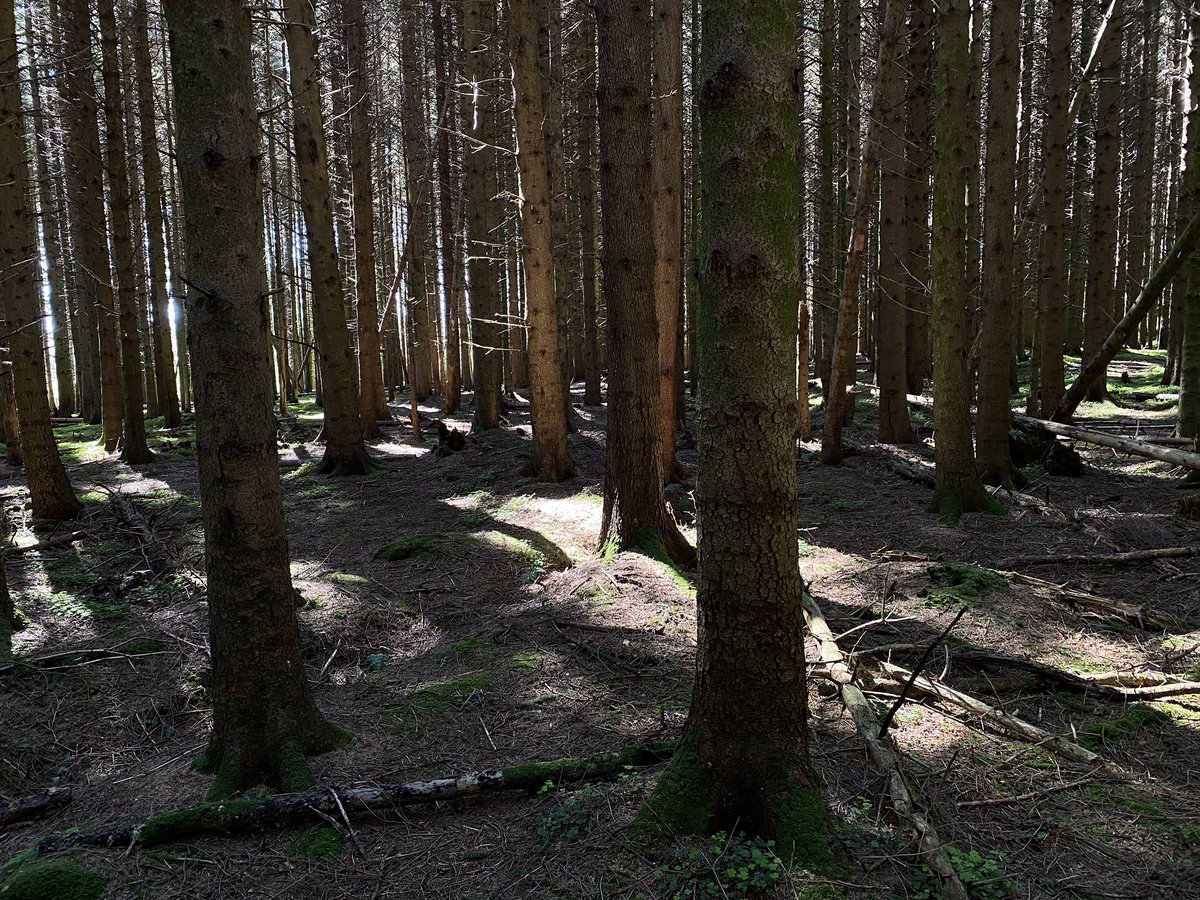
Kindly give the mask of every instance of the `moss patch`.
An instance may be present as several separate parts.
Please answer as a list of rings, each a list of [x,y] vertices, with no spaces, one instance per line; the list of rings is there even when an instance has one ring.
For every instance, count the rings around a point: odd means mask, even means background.
[[[343,856],[345,849],[345,840],[340,832],[328,825],[318,825],[305,830],[295,840],[292,847],[294,853],[312,860],[321,861],[333,860]]]
[[[978,601],[993,594],[1010,592],[1010,588],[1005,578],[997,573],[974,565],[955,563],[946,563],[933,566],[926,574],[929,584],[926,590],[925,599],[928,605],[945,607],[972,606]]]
[[[104,895],[107,882],[102,875],[78,863],[64,859],[27,860],[13,867],[5,866],[3,878],[0,882],[0,895],[6,900],[98,900]]]
[[[432,534],[416,534],[402,537],[383,547],[375,553],[374,558],[390,561],[398,561],[418,557],[428,557],[435,558],[441,556],[445,536]]]
[[[651,796],[639,811],[627,831],[632,839],[660,846],[679,835],[705,834],[710,829],[712,784],[706,770],[700,763],[697,746],[699,740],[693,735],[689,735],[680,743],[666,768],[658,778]]]
[[[338,572],[334,572],[329,577],[332,582],[343,586],[358,587],[369,585],[369,579],[361,576],[348,573]]]
[[[1077,739],[1079,744],[1093,751],[1099,751],[1115,747],[1133,735],[1144,729],[1172,723],[1171,717],[1162,711],[1146,703],[1137,703],[1129,706],[1125,715],[1118,720],[1092,723],[1079,729]]]

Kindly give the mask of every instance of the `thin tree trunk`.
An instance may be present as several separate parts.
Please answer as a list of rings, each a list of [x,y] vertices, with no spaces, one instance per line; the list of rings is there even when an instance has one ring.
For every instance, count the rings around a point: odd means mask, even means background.
[[[1181,390],[1179,403],[1178,436],[1188,438],[1200,438],[1200,257],[1193,256],[1187,266],[1186,292],[1182,300],[1183,330],[1183,342],[1180,375]],[[1193,217],[1200,208],[1200,9],[1193,7],[1190,18],[1190,51],[1191,69],[1189,80],[1191,103],[1187,124],[1187,144],[1183,186],[1180,197],[1180,207],[1187,208]]]
[[[455,413],[461,401],[461,373],[458,320],[455,314],[454,292],[459,262],[455,254],[455,235],[456,225],[452,197],[451,153],[449,135],[454,126],[450,110],[454,107],[449,85],[453,77],[453,65],[447,62],[448,30],[442,0],[432,0],[434,83],[438,121],[445,124],[438,129],[436,143],[440,215],[440,246],[445,299],[444,310],[444,331],[447,365],[443,392],[446,414]]]
[[[602,404],[596,288],[596,225],[597,209],[593,160],[596,122],[596,82],[594,14],[590,0],[577,0],[579,24],[576,33],[576,64],[580,72],[577,96],[579,158],[575,168],[581,256],[584,374],[585,385],[584,406],[598,407]]]
[[[909,80],[906,95],[907,112],[905,145],[907,154],[906,167],[907,193],[905,203],[906,238],[904,243],[908,276],[904,295],[907,314],[906,348],[908,393],[922,394],[930,369],[930,236],[929,232],[930,176],[933,160],[932,150],[931,103],[932,96],[934,23],[932,0],[913,0],[910,22],[911,41],[908,59]]]

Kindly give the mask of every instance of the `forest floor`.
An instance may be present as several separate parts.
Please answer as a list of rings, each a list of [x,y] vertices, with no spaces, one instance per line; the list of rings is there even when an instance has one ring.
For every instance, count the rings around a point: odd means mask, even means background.
[[[1200,558],[1129,565],[1038,565],[1022,572],[1152,610],[1180,624],[1168,630],[1103,618],[1056,600],[1056,592],[991,573],[1001,559],[1022,554],[1095,554],[1200,544],[1200,525],[1176,516],[1179,476],[1165,465],[1078,444],[1087,464],[1082,477],[1049,476],[1032,467],[1029,493],[1067,514],[1059,517],[1015,505],[1007,516],[967,514],[953,527],[929,511],[931,489],[888,471],[876,451],[854,454],[841,467],[822,467],[809,444],[799,452],[801,567],[835,634],[863,625],[842,646],[928,645],[964,604],[968,609],[926,671],[1046,730],[1066,735],[1123,769],[1121,777],[1065,761],[1043,746],[1017,741],[950,707],[912,703],[899,710],[892,732],[920,794],[973,897],[1195,898],[1200,865],[1200,702],[1122,702],[1064,690],[1021,671],[979,661],[980,653],[1028,659],[1077,673],[1159,671],[1200,677]],[[286,424],[281,450],[285,504],[309,675],[323,711],[355,736],[348,747],[312,760],[321,785],[407,781],[561,756],[581,756],[677,735],[686,719],[695,645],[694,593],[685,579],[639,555],[597,556],[605,412],[580,407],[570,445],[579,475],[558,486],[520,476],[530,442],[527,408],[513,407],[505,429],[469,438],[464,451],[441,457],[399,424],[372,446],[383,467],[364,477],[329,479],[311,473],[320,414],[307,399]],[[0,674],[0,799],[73,784],[74,802],[45,820],[0,830],[0,864],[43,833],[98,830],[203,799],[210,779],[190,769],[207,733],[205,605],[194,577],[204,571],[192,435],[154,431],[157,461],[133,470],[95,448],[96,429],[76,424],[58,429],[72,478],[85,502],[84,537],[72,546],[8,556],[9,581],[27,624],[15,639],[20,665]],[[92,851],[75,855],[107,877],[112,898],[624,898],[748,896],[725,869],[750,857],[702,841],[690,856],[659,859],[621,836],[659,770],[629,771],[614,781],[528,795],[506,794],[357,819],[345,842],[327,826],[212,838],[140,852]],[[810,743],[831,812],[831,841],[843,865],[834,878],[850,897],[934,897],[932,880],[916,861],[843,706],[813,682]],[[1174,418],[1175,391],[1158,386],[1160,354],[1129,353],[1113,368],[1114,402],[1083,407],[1085,417],[1165,424]],[[124,492],[151,529],[170,572],[156,576],[134,531],[119,516],[107,492]],[[0,465],[0,481],[19,546],[33,543],[21,472]],[[862,401],[846,439],[867,446],[875,435],[874,407]],[[929,420],[913,412],[926,442],[906,455],[931,459]],[[783,873],[778,896],[795,896],[805,884]],[[690,521],[688,493],[672,491],[680,517]],[[469,428],[469,396],[465,411],[447,422]],[[694,469],[695,451],[680,450],[681,461]]]

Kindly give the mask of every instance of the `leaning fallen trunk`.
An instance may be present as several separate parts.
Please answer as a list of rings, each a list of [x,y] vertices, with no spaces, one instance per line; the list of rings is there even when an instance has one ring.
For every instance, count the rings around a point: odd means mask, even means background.
[[[1142,457],[1154,459],[1200,472],[1200,454],[1154,444],[1139,440],[1081,428],[1059,422],[1018,415],[1014,415],[1014,421],[1025,423],[1036,426],[1050,433],[1067,437],[1076,440],[1108,447]]]

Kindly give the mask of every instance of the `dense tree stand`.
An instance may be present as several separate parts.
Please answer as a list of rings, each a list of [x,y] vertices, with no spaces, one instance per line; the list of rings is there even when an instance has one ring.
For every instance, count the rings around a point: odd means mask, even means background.
[[[783,859],[815,870],[828,863],[824,809],[807,756],[806,686],[796,520],[797,481],[794,457],[797,300],[800,294],[796,236],[799,211],[798,122],[794,113],[798,86],[793,77],[796,30],[794,5],[782,0],[739,0],[705,5],[698,93],[701,119],[704,229],[700,247],[700,381],[698,506],[704,512],[700,530],[696,683],[683,742],[635,821],[635,829],[650,837],[735,829],[773,839]]]
[[[321,716],[312,698],[301,657],[284,522],[271,386],[268,321],[261,303],[266,283],[260,190],[258,126],[251,75],[251,20],[249,10],[236,0],[197,6],[184,0],[171,0],[165,5],[171,38],[173,83],[178,101],[178,158],[183,197],[188,213],[187,247],[189,343],[195,381],[200,489],[204,523],[212,676],[213,734],[199,766],[216,774],[210,798],[227,798],[261,783],[291,791],[312,783],[305,756],[334,748],[340,733]]]

